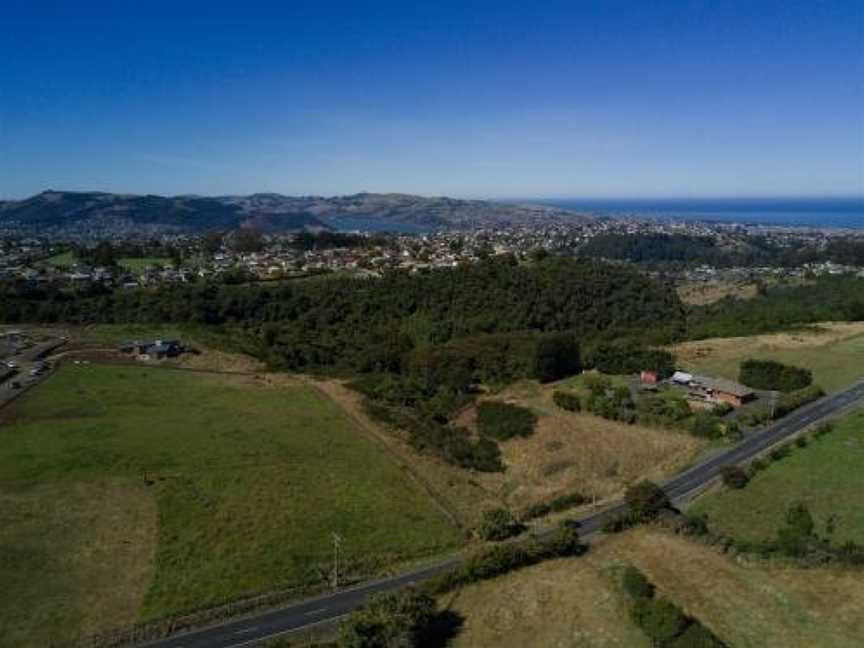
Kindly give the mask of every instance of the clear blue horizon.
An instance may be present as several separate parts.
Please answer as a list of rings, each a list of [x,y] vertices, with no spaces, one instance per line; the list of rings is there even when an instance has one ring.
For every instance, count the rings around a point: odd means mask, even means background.
[[[0,75],[0,199],[23,198],[49,188],[171,195],[256,193],[343,195],[362,191],[491,198],[573,196],[666,200],[669,196],[692,197],[858,196],[864,194],[864,7],[859,1],[675,2],[545,2],[531,7],[511,2],[443,2],[418,5],[397,2],[265,3],[93,1],[86,3],[11,0],[4,3]]]

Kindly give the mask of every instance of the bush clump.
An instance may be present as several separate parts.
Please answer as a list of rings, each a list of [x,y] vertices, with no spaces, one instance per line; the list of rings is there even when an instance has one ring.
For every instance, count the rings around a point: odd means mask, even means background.
[[[339,645],[345,648],[379,648],[385,646],[419,646],[434,619],[436,611],[436,602],[430,595],[410,588],[404,592],[380,594],[373,596],[365,606],[354,612],[341,624]]]
[[[812,385],[808,387],[781,395],[776,404],[774,410],[774,417],[779,418],[807,404],[820,398],[826,394],[820,385]]]
[[[477,426],[481,435],[500,440],[506,440],[516,437],[527,437],[533,434],[538,417],[529,409],[512,404],[493,401],[483,401],[477,405]]]
[[[740,489],[745,487],[749,481],[749,478],[746,471],[740,467],[735,465],[724,466],[721,472],[722,480],[725,486],[735,489]]]
[[[511,512],[503,508],[489,510],[484,512],[481,522],[477,529],[477,533],[483,540],[490,541],[501,541],[520,534],[524,531],[525,527],[515,519]]]
[[[575,394],[556,390],[553,394],[553,402],[559,407],[567,411],[574,412],[581,412],[581,402],[579,396]]]
[[[626,568],[622,576],[622,584],[625,590],[633,599],[644,598],[651,598],[654,594],[654,587],[640,571],[631,565]]]
[[[802,389],[812,384],[813,377],[810,370],[787,365],[775,361],[750,359],[743,362],[740,367],[739,382],[755,389],[789,392]]]
[[[573,335],[565,333],[550,333],[541,336],[536,345],[533,373],[535,378],[544,383],[554,381],[569,376],[577,374],[581,371],[580,347],[578,342]]]
[[[696,619],[686,615],[682,609],[668,599],[655,597],[655,588],[641,572],[633,566],[629,566],[622,575],[622,585],[633,601],[631,615],[634,621],[652,641],[653,645],[658,646],[681,648],[724,648],[725,645]]]
[[[625,493],[625,501],[631,515],[641,521],[648,521],[657,517],[661,511],[670,508],[671,504],[666,492],[656,484],[647,479],[628,488]]]

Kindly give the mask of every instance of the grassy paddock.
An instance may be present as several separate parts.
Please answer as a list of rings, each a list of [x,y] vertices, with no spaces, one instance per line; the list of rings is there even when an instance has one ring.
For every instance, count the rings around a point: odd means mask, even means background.
[[[864,323],[827,323],[810,330],[788,333],[761,335],[743,338],[717,338],[684,343],[671,348],[682,366],[694,371],[737,380],[741,361],[749,358],[772,360],[813,370],[814,382],[821,385],[828,391],[836,391],[864,376]]]
[[[456,648],[484,646],[503,648],[530,646],[650,646],[650,640],[634,625],[629,612],[629,599],[619,584],[624,566],[632,563],[656,585],[659,595],[670,598],[729,645],[744,648],[761,648],[768,645],[795,648],[851,648],[859,646],[864,630],[864,580],[857,571],[828,569],[758,568],[743,566],[712,549],[673,535],[643,528],[595,542],[586,557],[545,562],[486,582],[474,584],[440,600],[464,621],[453,644]]]
[[[45,260],[45,262],[60,268],[67,268],[72,266],[77,262],[77,258],[74,253],[70,250],[50,257]]]
[[[0,561],[0,629],[14,628],[33,645],[45,645],[46,620],[51,620],[51,637],[68,637],[121,622],[155,618],[262,591],[321,582],[329,566],[331,532],[342,534],[347,571],[369,573],[397,561],[441,551],[458,543],[458,535],[420,489],[374,445],[360,435],[334,404],[308,387],[286,381],[204,375],[155,369],[92,365],[66,366],[42,385],[21,398],[0,430],[0,494],[5,502],[22,502],[4,508],[1,556],[21,554],[31,562]],[[73,493],[95,483],[113,494],[117,488],[130,490],[131,510],[155,508],[150,522],[127,524],[101,512],[101,497],[75,499],[80,514],[71,514],[51,493]],[[118,535],[127,561],[147,577],[128,588],[126,598],[115,596],[116,583],[100,581],[95,574],[124,568],[112,555],[78,549],[98,544],[106,531]],[[66,573],[42,562],[54,546],[60,562],[67,551],[78,555],[77,568]],[[63,601],[99,601],[98,605],[64,612]],[[39,510],[55,510],[56,515],[33,515]],[[17,602],[26,599],[33,604],[22,608]],[[20,565],[30,564],[24,579]]]
[[[172,267],[171,259],[162,257],[144,257],[140,258],[121,258],[117,260],[117,264],[134,273],[142,273],[145,268],[157,266],[168,267]]]
[[[805,448],[794,448],[789,456],[759,472],[743,490],[730,490],[708,495],[696,501],[692,508],[696,513],[707,513],[712,528],[737,538],[752,541],[772,539],[784,521],[784,514],[790,504],[800,501],[805,502],[813,515],[820,535],[824,533],[829,516],[836,516],[832,538],[837,544],[850,540],[864,544],[864,479],[861,472],[864,465],[864,411],[858,411],[839,422],[833,431],[813,441]]]
[[[583,375],[575,378],[543,386],[534,381],[521,381],[495,394],[492,398],[530,409],[538,418],[535,431],[530,437],[513,439],[501,443],[502,456],[507,467],[506,473],[477,475],[476,481],[491,492],[496,492],[506,506],[518,510],[565,493],[579,492],[599,499],[620,496],[629,484],[644,478],[660,480],[673,474],[692,461],[708,445],[705,441],[685,433],[611,421],[586,413],[574,413],[566,411],[554,404],[552,395],[557,388],[586,393]],[[455,422],[471,429],[475,426],[476,408],[469,408]],[[626,384],[626,378],[612,376],[613,384]]]

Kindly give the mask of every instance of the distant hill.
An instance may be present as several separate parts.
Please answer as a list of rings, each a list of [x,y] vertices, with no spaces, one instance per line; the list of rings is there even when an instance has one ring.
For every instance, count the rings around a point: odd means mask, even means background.
[[[431,198],[402,194],[359,194],[335,197],[293,197],[276,194],[254,194],[247,196],[183,196],[129,195],[91,192],[46,191],[25,200],[0,202],[0,232],[34,235],[110,237],[131,234],[200,232],[215,229],[231,229],[243,226],[251,226],[270,232],[325,228],[356,228],[376,229],[376,222],[383,228],[395,224],[426,229],[462,229],[583,219],[587,217],[560,208],[535,205],[516,205],[477,200],[462,200],[443,197]],[[349,219],[340,227],[340,219]]]

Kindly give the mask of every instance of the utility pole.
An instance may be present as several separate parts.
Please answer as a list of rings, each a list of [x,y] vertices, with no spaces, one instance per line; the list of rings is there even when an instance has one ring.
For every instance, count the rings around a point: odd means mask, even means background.
[[[332,589],[337,590],[339,585],[339,552],[341,547],[342,539],[338,533],[334,532],[331,535],[333,543],[333,568],[331,576]]]

